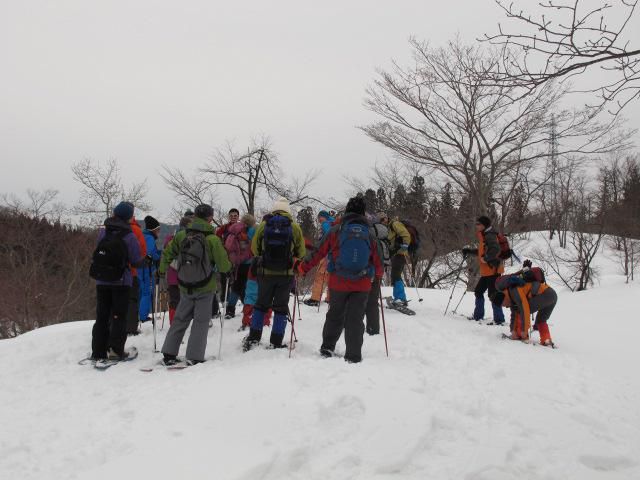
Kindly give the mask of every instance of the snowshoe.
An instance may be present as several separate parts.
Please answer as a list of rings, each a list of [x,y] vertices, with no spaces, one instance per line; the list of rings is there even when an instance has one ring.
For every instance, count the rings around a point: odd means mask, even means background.
[[[408,302],[399,300],[395,300],[390,296],[385,298],[388,308],[391,309],[396,310],[404,314],[412,316],[416,314],[415,312],[407,307]]]
[[[304,304],[308,306],[314,307],[318,307],[320,304],[321,303],[317,300],[311,299],[311,298],[303,301]]]
[[[105,370],[116,364],[120,363],[134,360],[138,355],[138,351],[136,347],[131,347],[130,351],[125,351],[122,356],[117,354],[110,348],[108,352],[108,357],[104,359],[100,359],[96,360],[93,364],[94,368],[101,370]]]

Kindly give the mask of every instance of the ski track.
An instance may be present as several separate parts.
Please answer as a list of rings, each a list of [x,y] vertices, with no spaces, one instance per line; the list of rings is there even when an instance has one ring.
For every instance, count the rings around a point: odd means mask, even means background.
[[[239,343],[246,332],[236,332],[240,318],[225,322],[223,361],[215,360],[180,371],[158,369],[146,374],[137,369],[153,362],[151,325],[144,325],[144,333],[127,341],[140,349],[139,359],[102,372],[75,363],[87,353],[92,322],[75,322],[41,329],[0,343],[0,358],[7,367],[0,371],[1,393],[0,471],[3,478],[50,479],[164,478],[216,478],[236,480],[316,479],[464,479],[468,480],[535,479],[640,479],[640,393],[640,383],[634,370],[639,356],[631,338],[612,343],[627,328],[636,330],[635,319],[619,316],[619,325],[610,332],[598,327],[612,295],[624,296],[629,305],[638,292],[638,287],[614,285],[581,294],[562,294],[550,328],[560,348],[556,350],[499,339],[504,327],[479,325],[454,315],[442,316],[449,292],[423,291],[424,303],[412,305],[418,313],[413,318],[385,309],[391,359],[385,358],[383,336],[364,337],[364,363],[349,366],[340,358],[322,359],[317,353],[326,306],[321,311],[303,306],[303,320],[295,325],[299,340],[290,360],[287,350],[256,349],[243,355]],[[219,324],[213,322],[207,355],[217,355]],[[473,299],[469,294],[460,311],[471,311]],[[159,336],[159,347],[167,327]]]

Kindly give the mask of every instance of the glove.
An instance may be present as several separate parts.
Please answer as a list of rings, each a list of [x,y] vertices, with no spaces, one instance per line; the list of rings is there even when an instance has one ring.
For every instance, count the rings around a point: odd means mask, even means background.
[[[153,261],[153,259],[151,255],[147,254],[144,259],[144,261],[145,265],[150,266],[152,265]]]
[[[465,247],[465,248],[462,249],[461,252],[464,258],[465,256],[465,258],[471,253],[471,249]]]
[[[403,255],[408,256],[409,252],[408,251],[409,246],[406,244],[402,244],[400,247],[399,254]]]

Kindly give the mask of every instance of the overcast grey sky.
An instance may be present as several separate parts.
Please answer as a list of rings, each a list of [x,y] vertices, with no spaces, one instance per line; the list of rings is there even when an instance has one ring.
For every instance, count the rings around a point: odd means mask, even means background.
[[[0,177],[0,191],[22,194],[26,188],[58,188],[67,204],[77,199],[77,185],[71,180],[70,165],[85,156],[98,160],[117,157],[126,175],[137,181],[147,176],[151,190],[149,199],[161,219],[175,202],[157,174],[162,163],[194,170],[228,139],[235,139],[238,146],[246,145],[253,134],[269,134],[286,169],[297,175],[312,167],[323,170],[314,193],[339,196],[348,188],[341,177],[365,174],[370,167],[390,155],[355,128],[374,119],[362,106],[365,88],[373,80],[376,68],[388,66],[392,57],[401,61],[409,59],[408,37],[414,35],[437,46],[458,35],[471,42],[504,20],[492,0],[398,1],[347,0],[337,1],[271,0],[267,1],[69,0],[0,0],[0,155],[3,167]],[[637,102],[625,113],[633,119],[640,118]],[[232,206],[232,199],[223,195],[223,207]]]

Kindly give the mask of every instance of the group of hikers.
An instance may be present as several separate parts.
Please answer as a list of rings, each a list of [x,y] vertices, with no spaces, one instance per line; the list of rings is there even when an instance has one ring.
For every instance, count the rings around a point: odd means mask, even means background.
[[[100,230],[90,272],[97,285],[97,311],[92,333],[92,361],[127,359],[126,338],[139,333],[139,322],[152,321],[155,284],[160,279],[166,280],[170,326],[161,349],[164,365],[171,366],[180,363],[196,364],[204,361],[210,322],[224,307],[224,319],[235,318],[237,302],[243,303],[241,330],[248,329],[241,348],[247,353],[261,342],[264,326],[271,326],[268,348],[285,348],[285,334],[290,317],[289,296],[299,294],[298,280],[317,266],[310,297],[303,302],[311,306],[319,306],[326,285],[326,301],[329,305],[322,333],[320,353],[323,357],[334,357],[336,345],[344,330],[345,362],[361,362],[364,333],[380,334],[381,285],[385,272],[389,267],[393,295],[386,300],[389,307],[408,312],[403,272],[419,242],[415,227],[406,221],[392,220],[384,211],[368,215],[363,197],[351,197],[341,215],[323,210],[318,213],[319,237],[314,240],[304,238],[300,225],[294,221],[288,200],[280,197],[259,223],[251,214],[242,215],[235,207],[228,212],[228,222],[215,229],[212,225],[215,210],[210,205],[202,204],[184,214],[177,231],[165,239],[162,251],[157,246],[161,223],[151,216],[144,217],[144,231],[134,217],[134,204],[120,202]],[[484,294],[488,289],[493,311],[493,324],[505,324],[502,306],[511,308],[511,339],[529,341],[531,314],[538,311],[534,328],[539,331],[541,344],[552,345],[547,322],[557,300],[556,293],[545,283],[543,271],[526,261],[520,273],[505,275],[500,235],[494,230],[488,217],[480,216],[476,223],[478,249],[463,248],[463,256],[476,255],[480,268],[480,279],[475,289],[476,301],[473,319],[484,319]],[[186,331],[191,324],[185,360],[177,358]]]

